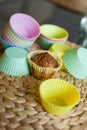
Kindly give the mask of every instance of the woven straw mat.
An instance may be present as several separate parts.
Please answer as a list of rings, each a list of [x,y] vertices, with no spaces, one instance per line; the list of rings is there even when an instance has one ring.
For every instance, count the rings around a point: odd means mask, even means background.
[[[83,80],[78,80],[66,73],[61,71],[62,72],[57,72],[59,73],[53,76],[56,78],[58,78],[63,79],[70,82],[75,85],[78,89],[81,95],[81,99],[78,105],[75,106],[70,112],[63,116],[58,117],[46,112],[42,106],[40,97],[39,93],[39,89],[40,83],[43,81],[35,79],[32,75],[28,75],[21,77],[13,77],[0,72],[0,130],[87,130],[87,78]],[[29,52],[30,51],[37,49],[41,49],[38,42],[37,42],[30,48]],[[76,44],[71,42],[67,42],[67,44],[71,46],[73,48],[77,48]],[[4,50],[1,44],[0,45],[0,57]]]

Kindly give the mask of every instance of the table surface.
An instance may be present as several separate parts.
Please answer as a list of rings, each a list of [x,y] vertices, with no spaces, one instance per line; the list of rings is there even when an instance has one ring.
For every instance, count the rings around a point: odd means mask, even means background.
[[[39,92],[39,87],[42,81],[35,78],[31,75],[27,75],[22,77],[15,77],[7,75],[1,72],[0,73],[0,130],[86,130],[87,128],[87,79],[81,80],[76,79],[67,73],[63,71],[60,71],[53,76],[54,78],[58,78],[63,79],[70,82],[75,85],[78,89],[81,95],[81,98],[79,104],[74,107],[70,112],[63,116],[58,117],[50,114],[51,113],[46,112],[42,106],[40,97]],[[29,52],[33,50],[40,49],[42,49],[39,44],[39,41],[36,41],[32,47],[28,50]],[[76,44],[71,42],[67,42],[67,44],[73,48],[77,48],[77,46]],[[1,56],[4,50],[1,44],[0,45],[0,56]]]
[[[48,0],[50,1],[57,5],[70,10],[71,11],[77,12],[78,13],[85,14],[87,11],[87,0]]]

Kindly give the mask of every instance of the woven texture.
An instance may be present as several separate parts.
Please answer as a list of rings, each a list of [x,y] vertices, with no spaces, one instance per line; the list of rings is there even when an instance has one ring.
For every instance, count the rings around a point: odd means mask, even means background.
[[[41,101],[39,93],[39,87],[42,81],[40,80],[35,79],[32,75],[29,75],[21,77],[15,77],[9,76],[1,72],[0,73],[0,130],[87,130],[87,79],[82,80],[78,80],[69,75],[68,73],[62,71],[57,73],[52,77],[63,79],[72,83],[77,87],[81,95],[81,99],[78,105],[73,108],[70,112],[65,115],[60,117],[54,116],[46,112],[43,108],[41,104]],[[40,47],[38,43],[35,43],[31,48],[29,51],[35,50],[36,49],[40,49]],[[76,48],[77,47],[76,44],[70,42],[66,43],[69,44],[72,48]],[[0,44],[0,56],[2,53],[4,49]]]

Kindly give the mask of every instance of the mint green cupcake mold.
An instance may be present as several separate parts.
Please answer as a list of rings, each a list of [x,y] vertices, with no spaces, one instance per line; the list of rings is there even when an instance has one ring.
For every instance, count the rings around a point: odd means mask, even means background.
[[[83,79],[87,77],[87,49],[81,47],[81,48],[70,50],[66,52],[65,51],[64,58],[64,64],[68,72],[73,76],[78,79]]]
[[[21,76],[26,75],[30,73],[29,69],[29,65],[27,60],[27,56],[28,52],[25,50],[21,48],[15,47],[10,47],[5,50],[5,51],[2,55],[0,59],[0,71],[5,73],[6,74],[14,76]]]

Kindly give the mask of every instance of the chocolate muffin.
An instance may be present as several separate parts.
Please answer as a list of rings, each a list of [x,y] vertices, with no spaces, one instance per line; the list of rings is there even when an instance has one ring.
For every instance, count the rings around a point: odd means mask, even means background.
[[[45,53],[41,53],[34,56],[31,60],[38,65],[42,67],[50,67],[54,68],[58,67],[58,63],[57,62],[54,58],[55,57],[53,57],[47,52],[43,52]]]

